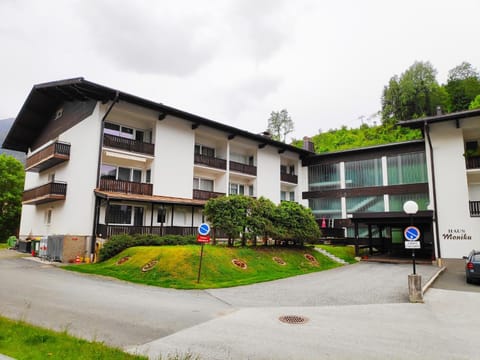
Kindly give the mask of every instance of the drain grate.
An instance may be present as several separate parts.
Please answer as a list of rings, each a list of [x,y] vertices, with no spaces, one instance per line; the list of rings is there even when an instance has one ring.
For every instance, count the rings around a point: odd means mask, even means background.
[[[307,322],[308,322],[308,318],[298,315],[283,315],[285,316],[280,316],[279,319],[282,322],[289,324],[303,324]]]

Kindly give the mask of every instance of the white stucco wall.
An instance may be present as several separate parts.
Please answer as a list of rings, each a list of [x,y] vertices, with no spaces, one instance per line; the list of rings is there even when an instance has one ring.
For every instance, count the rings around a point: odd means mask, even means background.
[[[153,191],[154,195],[159,195],[186,198],[192,198],[193,191],[194,159],[194,152],[195,136],[190,122],[178,119],[168,115],[164,120],[157,122],[155,133],[155,159],[153,162],[152,174],[153,182]]]
[[[100,136],[99,138],[100,120],[99,108],[97,105],[91,116],[59,135],[58,140],[71,143],[70,160],[40,173],[27,173],[26,189],[47,183],[49,174],[55,173],[55,181],[63,181],[67,183],[66,200],[37,205],[23,205],[22,210],[22,216],[20,230],[21,237],[25,237],[30,234],[39,236],[55,234],[65,234],[91,236],[93,227],[94,199],[93,190],[96,184],[96,177]],[[45,224],[45,214],[48,209],[52,210],[51,221],[50,225]]]
[[[465,160],[463,156],[464,150],[464,137],[462,127],[456,128],[455,120],[441,123],[432,124],[430,132],[434,155],[434,160],[437,202],[437,208],[441,254],[441,258],[460,258],[465,255],[473,248],[480,248],[480,219],[470,217],[469,208],[469,191],[466,172]]]
[[[281,189],[280,178],[280,157],[277,149],[270,146],[267,146],[262,149],[258,149],[257,154],[257,185],[256,196],[258,197],[263,196],[269,199],[275,203],[280,203],[280,193]]]

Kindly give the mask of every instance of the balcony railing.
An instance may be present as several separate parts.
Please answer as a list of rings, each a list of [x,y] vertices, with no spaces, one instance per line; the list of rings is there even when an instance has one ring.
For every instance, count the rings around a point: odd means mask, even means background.
[[[195,164],[203,165],[214,168],[226,170],[226,161],[225,159],[217,158],[199,154],[195,154],[195,156],[194,160]]]
[[[470,215],[472,217],[480,217],[480,201],[469,201]]]
[[[298,176],[296,175],[284,173],[281,173],[281,181],[297,184],[298,182]]]
[[[234,161],[230,161],[230,170],[242,173],[256,176],[257,174],[257,170],[256,166],[240,163]]]
[[[100,179],[100,190],[105,191],[113,192],[117,192],[129,194],[152,195],[153,191],[153,184],[124,181],[120,180],[104,179]]]
[[[59,142],[55,142],[45,148],[30,156],[26,160],[25,171],[40,172],[61,163],[69,160],[70,156],[70,149],[71,145],[67,143]]]
[[[33,205],[51,202],[61,200],[65,200],[66,196],[67,184],[63,182],[53,182],[31,189],[23,191],[22,203],[26,205]]]
[[[226,195],[225,193],[215,192],[208,191],[196,189],[193,189],[193,199],[200,200],[209,200],[209,199],[218,197]]]
[[[154,144],[148,143],[143,142],[131,139],[121,137],[109,134],[104,134],[103,143],[104,146],[110,147],[123,150],[150,155],[154,155]]]
[[[469,169],[480,169],[480,156],[471,156],[466,158],[466,168]]]
[[[119,225],[113,225],[97,224],[97,236],[104,238],[108,238],[114,235],[125,234],[152,234],[161,236],[168,235],[182,235],[180,236],[196,235],[198,231],[197,227],[166,226],[141,226]]]

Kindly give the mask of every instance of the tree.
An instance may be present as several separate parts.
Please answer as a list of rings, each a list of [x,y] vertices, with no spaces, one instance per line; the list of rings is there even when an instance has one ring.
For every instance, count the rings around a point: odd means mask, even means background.
[[[244,233],[248,225],[247,220],[248,209],[251,207],[250,202],[254,199],[241,195],[232,195],[230,196],[223,196],[211,199],[205,205],[204,213],[210,223],[215,230],[219,230],[225,234],[228,238],[228,245],[233,246],[235,239],[239,237],[241,233]]]
[[[469,110],[478,109],[480,109],[480,95],[477,95],[473,101],[471,102],[469,106]]]
[[[305,207],[295,202],[288,201],[284,201],[276,208],[274,226],[275,232],[274,237],[277,239],[287,241],[292,241],[298,244],[303,245],[305,241],[314,241],[320,237],[321,233],[311,209]]]
[[[286,136],[290,133],[292,133],[294,129],[294,125],[293,121],[285,108],[280,111],[272,111],[268,120],[268,131],[272,134],[272,138],[276,140],[286,142]]]
[[[274,227],[275,211],[276,207],[274,203],[268,199],[261,197],[256,201],[252,201],[250,210],[248,215],[247,224],[248,229],[250,233],[250,236],[253,242],[253,245],[257,245],[257,237],[261,237],[265,239],[271,236],[274,232]],[[266,241],[264,245],[267,245]]]
[[[436,79],[437,72],[433,67],[430,62],[417,62],[411,66],[399,77],[395,75],[390,80],[388,86],[385,85],[382,96],[382,123],[391,122],[395,123],[401,120],[406,120],[435,114],[437,106],[446,106],[445,97]]]
[[[3,154],[0,154],[0,242],[5,242],[9,236],[18,234],[21,210],[21,205],[25,174],[22,163],[11,156]]]
[[[447,83],[445,87],[449,97],[449,106],[448,111],[451,112],[466,110],[468,109],[470,104],[480,92],[480,76],[477,70],[468,62],[462,62],[462,63],[449,71]]]

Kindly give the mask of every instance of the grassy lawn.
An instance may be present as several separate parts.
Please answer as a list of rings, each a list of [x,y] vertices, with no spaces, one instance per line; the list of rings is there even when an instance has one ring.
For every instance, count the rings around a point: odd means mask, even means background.
[[[351,264],[356,263],[355,256],[355,250],[353,246],[343,246],[323,245],[317,245],[315,246],[321,248],[342,259]]]
[[[29,325],[23,322],[10,320],[0,316],[0,353],[18,359],[83,359],[87,360],[94,359],[146,359],[146,357],[135,356],[125,353],[119,349],[110,348],[98,342],[91,342],[75,338],[65,333],[61,333]]]
[[[0,243],[0,249],[7,249],[7,243]]]
[[[111,259],[101,263],[93,264],[71,265],[63,268],[84,273],[104,275],[128,281],[157,286],[181,289],[197,289],[230,287],[255,283],[289,277],[333,268],[340,265],[319,253],[308,248],[295,248],[261,247],[233,248],[205,245],[200,283],[197,282],[200,254],[200,246],[195,245],[179,246],[132,247]],[[241,269],[232,263],[232,259],[240,259],[247,264],[247,269]],[[142,272],[142,267],[153,260],[159,261],[150,271]],[[313,263],[306,259],[304,254],[311,254],[318,262]],[[276,257],[282,259],[286,264],[282,265],[272,259]],[[118,261],[125,257],[129,257],[127,261],[117,265]]]

